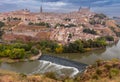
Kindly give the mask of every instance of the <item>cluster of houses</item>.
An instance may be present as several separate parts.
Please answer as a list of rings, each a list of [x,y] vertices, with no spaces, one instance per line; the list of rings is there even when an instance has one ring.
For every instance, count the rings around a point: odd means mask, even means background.
[[[0,21],[2,21],[6,23],[9,23],[18,21],[18,23],[14,25],[10,26],[9,25],[9,29],[5,29],[5,34],[4,38],[11,34],[11,36],[17,35],[17,38],[20,35],[25,36],[29,36],[35,38],[37,38],[37,40],[46,39],[54,40],[59,42],[62,43],[74,42],[76,40],[81,39],[86,40],[93,39],[97,38],[101,36],[105,36],[109,35],[112,36],[116,36],[107,26],[100,24],[92,25],[89,23],[92,18],[93,18],[96,13],[92,12],[88,9],[87,8],[83,8],[79,11],[76,11],[68,13],[56,13],[40,12],[42,13],[29,12],[31,11],[27,9],[23,9],[21,10],[8,12],[0,13]],[[95,30],[97,33],[97,35],[89,34],[90,33],[85,33],[84,34],[83,29],[87,28]],[[44,27],[46,26],[34,25],[29,25],[29,23],[39,23],[42,22],[50,24],[50,28]]]

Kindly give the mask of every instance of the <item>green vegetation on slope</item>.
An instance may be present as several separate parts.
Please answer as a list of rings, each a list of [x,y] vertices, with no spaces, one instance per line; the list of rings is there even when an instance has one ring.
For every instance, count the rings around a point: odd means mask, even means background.
[[[50,53],[48,52],[53,53],[81,53],[85,52],[89,47],[89,50],[93,48],[102,48],[106,46],[107,45],[106,40],[104,37],[100,37],[102,38],[99,38],[95,40],[86,40],[88,41],[84,40],[76,40],[75,42],[66,44],[67,45],[63,45],[56,43],[58,42],[50,41],[42,41],[38,42],[37,47],[38,47],[44,52]]]
[[[81,82],[94,82],[92,81],[97,82],[101,82],[99,81],[104,82],[119,82],[120,81],[120,76],[119,78],[120,74],[120,61],[116,59],[114,59],[110,61],[105,61],[99,60],[93,65],[89,66],[82,76],[80,76],[81,80]],[[117,81],[118,79],[119,81]]]
[[[33,25],[40,26],[44,26],[48,28],[50,28],[52,26],[48,23],[43,22],[35,23],[30,22],[28,25]]]
[[[35,55],[39,54],[39,50],[37,48],[33,47],[31,46],[33,45],[20,43],[15,43],[13,44],[0,44],[0,58],[4,58],[4,57],[12,59],[23,59],[28,58]]]

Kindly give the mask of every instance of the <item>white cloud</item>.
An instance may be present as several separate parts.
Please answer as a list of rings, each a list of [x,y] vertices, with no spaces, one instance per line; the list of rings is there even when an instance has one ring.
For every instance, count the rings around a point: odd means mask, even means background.
[[[105,0],[107,1],[98,1],[91,3],[94,4],[101,4],[109,2],[109,0]]]
[[[43,4],[44,6],[53,7],[62,7],[67,5],[67,3],[61,2],[44,2]]]

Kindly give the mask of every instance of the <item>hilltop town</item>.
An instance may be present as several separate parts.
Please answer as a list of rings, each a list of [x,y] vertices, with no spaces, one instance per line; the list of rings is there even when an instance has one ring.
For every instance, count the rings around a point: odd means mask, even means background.
[[[16,11],[6,12],[0,13],[0,21],[4,22],[5,24],[5,26],[1,29],[4,30],[4,34],[2,35],[2,39],[5,41],[13,41],[17,40],[28,41],[34,41],[47,40],[51,40],[56,41],[60,43],[65,44],[69,42],[73,42],[79,39],[84,40],[89,40],[89,39],[93,40],[99,37],[107,36],[111,36],[115,39],[113,40],[117,40],[120,33],[120,29],[116,22],[105,15],[103,14],[98,14],[91,11],[90,10],[89,8],[82,8],[78,11],[76,11],[68,13],[54,13],[46,12],[34,13],[27,9],[17,10]]]

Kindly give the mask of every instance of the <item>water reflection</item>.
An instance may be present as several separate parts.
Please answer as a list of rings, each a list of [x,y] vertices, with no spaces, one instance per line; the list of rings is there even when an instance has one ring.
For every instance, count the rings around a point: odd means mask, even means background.
[[[77,53],[71,54],[60,54],[58,55],[54,54],[54,55],[66,58],[73,60],[78,61],[82,63],[88,64],[92,64],[96,61],[100,59],[107,60],[109,60],[115,58],[119,58],[120,60],[120,40],[118,43],[112,46],[108,46],[106,49],[96,50],[89,52],[81,54],[79,53],[75,54]]]

